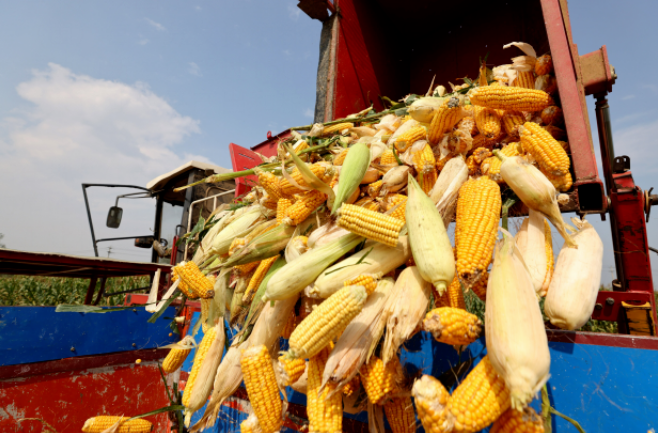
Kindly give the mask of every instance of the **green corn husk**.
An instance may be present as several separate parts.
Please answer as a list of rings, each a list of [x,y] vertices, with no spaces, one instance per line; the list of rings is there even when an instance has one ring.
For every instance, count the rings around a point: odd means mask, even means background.
[[[198,265],[202,263],[202,258],[204,255],[210,248],[215,237],[219,233],[232,221],[234,216],[238,212],[228,211],[223,211],[224,215],[210,228],[197,249],[192,260],[196,264]]]
[[[279,257],[272,265],[263,279],[253,298],[247,318],[243,327],[244,330],[253,321],[254,321],[264,304],[262,297],[265,292],[268,282],[286,263],[285,257]]]
[[[453,281],[455,272],[455,263],[453,250],[443,222],[442,216],[436,208],[433,202],[423,191],[413,177],[409,174],[409,182],[408,197],[405,215],[413,258],[423,279],[433,284],[441,296]]]
[[[289,145],[285,144],[283,145],[289,153],[303,178],[308,185],[314,189],[322,192],[328,196],[329,203],[334,201],[335,195],[332,188],[321,180],[313,173],[308,164],[307,164],[299,158]]]
[[[265,301],[270,300],[280,300],[288,298],[297,294],[310,284],[328,267],[345,254],[357,246],[364,238],[353,234],[349,234],[319,248],[310,251],[304,254],[292,263],[287,264],[268,282],[265,294],[262,299]]]
[[[332,215],[334,215],[343,203],[358,189],[361,182],[364,177],[370,163],[370,151],[367,145],[361,141],[350,147],[341,170],[341,175],[338,183],[336,196],[332,206]]]
[[[254,224],[264,217],[264,213],[265,209],[258,205],[254,207],[244,214],[237,218],[216,235],[208,252],[205,256],[206,258],[210,255],[221,255],[227,253],[232,242],[236,237],[240,237],[250,233]]]

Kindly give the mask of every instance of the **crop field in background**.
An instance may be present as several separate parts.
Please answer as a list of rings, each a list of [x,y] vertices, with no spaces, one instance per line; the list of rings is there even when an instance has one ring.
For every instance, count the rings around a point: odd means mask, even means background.
[[[89,284],[89,279],[81,279],[50,277],[18,276],[0,276],[0,306],[55,306],[59,304],[83,304]],[[118,277],[108,279],[105,288],[106,295],[118,292],[150,286],[150,279],[147,275],[139,277]],[[99,305],[104,306],[111,306],[122,304],[125,295],[118,294],[114,296],[103,297]],[[97,283],[97,292],[100,287],[100,279]]]

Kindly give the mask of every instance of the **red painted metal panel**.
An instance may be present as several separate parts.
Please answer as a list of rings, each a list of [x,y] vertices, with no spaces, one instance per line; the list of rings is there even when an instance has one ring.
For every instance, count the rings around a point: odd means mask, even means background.
[[[598,320],[615,321],[620,320],[621,301],[632,304],[643,305],[653,300],[653,294],[649,292],[627,291],[604,291],[597,294],[597,303],[599,308],[595,309],[592,315],[592,319]],[[614,301],[611,306],[606,301],[610,299]]]
[[[42,431],[42,423],[35,421],[16,422],[22,418],[38,418],[47,422],[55,428],[58,433],[78,433],[87,418],[103,414],[131,416],[147,412],[169,405],[156,362],[144,362],[140,364],[124,364],[78,371],[49,374],[0,381],[0,432],[35,433]],[[167,413],[146,418],[155,425],[154,433],[168,433],[168,423]]]
[[[650,350],[658,350],[658,338],[652,337],[628,335],[581,332],[554,330],[547,330],[549,341],[554,342],[573,343],[578,344],[602,346],[620,347]]]
[[[292,136],[292,133],[290,129],[288,129],[274,136],[268,133],[268,139],[256,145],[251,147],[251,151],[252,150],[261,154],[266,157],[271,157],[277,155],[277,147],[280,141],[286,140]]]
[[[261,163],[260,157],[254,152],[249,149],[245,148],[230,142],[229,147],[233,170],[238,171],[248,170]],[[257,182],[257,176],[253,175],[249,176],[241,177],[236,179],[236,189],[235,196],[237,197],[247,192],[251,189],[251,182]]]

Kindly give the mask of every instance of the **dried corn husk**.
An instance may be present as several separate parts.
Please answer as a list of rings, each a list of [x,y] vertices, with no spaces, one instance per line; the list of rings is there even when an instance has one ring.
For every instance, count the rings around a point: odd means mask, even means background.
[[[362,250],[328,268],[316,279],[310,294],[322,298],[326,298],[342,288],[345,281],[353,279],[365,274],[385,274],[404,264],[412,256],[407,236],[401,236],[396,247],[390,247],[375,241],[368,241]]]
[[[389,193],[398,191],[404,188],[407,184],[408,176],[409,178],[410,167],[403,165],[394,167],[387,172],[382,178],[382,185],[379,196],[384,196]]]
[[[443,217],[444,224],[447,228],[446,218],[450,222],[453,216],[449,211],[454,209],[454,204],[457,199],[459,189],[468,179],[468,168],[463,157],[459,156],[449,160],[441,171],[435,184],[429,194],[430,199],[435,203],[437,209]]]
[[[408,108],[408,112],[414,120],[424,123],[431,123],[434,116],[439,109],[445,102],[446,98],[440,97],[429,96],[420,98],[413,102]]]
[[[364,176],[360,183],[361,184],[369,184],[374,182],[378,180],[380,176],[380,174],[379,170],[375,169],[376,168],[369,167],[366,171]]]
[[[533,286],[538,297],[540,297],[542,289],[546,276],[548,263],[545,250],[545,238],[544,215],[530,208],[529,217],[524,219],[520,229],[515,237],[516,244],[522,256],[527,267],[533,282]]]
[[[341,237],[350,233],[349,231],[340,227],[336,224],[329,222],[314,230],[309,237],[307,244],[309,248],[317,248],[332,242]]]
[[[455,262],[452,247],[445,228],[441,215],[430,198],[424,193],[414,178],[410,174],[409,179],[408,197],[405,214],[413,258],[423,279],[432,283],[441,296],[455,277]]]
[[[409,130],[419,125],[419,122],[413,119],[410,119],[400,126],[391,136],[387,141],[387,145],[389,148],[393,146],[393,144],[397,138]]]
[[[341,170],[342,174],[339,179],[338,186],[338,190],[335,198],[332,202],[332,214],[334,214],[337,210],[359,187],[359,185],[364,177],[370,162],[370,151],[367,145],[361,141],[351,147],[346,157]]]
[[[237,237],[242,237],[250,233],[253,225],[265,217],[263,207],[258,205],[253,205],[248,212],[246,212],[238,217],[215,236],[209,250],[209,254],[221,255],[226,254],[233,240]]]
[[[563,329],[573,330],[582,327],[591,316],[594,309],[600,285],[601,272],[603,257],[603,244],[598,234],[589,222],[572,217],[572,221],[578,230],[574,235],[574,241],[578,243],[578,249],[568,248],[563,247],[559,254],[544,306],[545,312],[552,324]]]
[[[234,215],[238,211],[227,211],[225,210],[215,215],[216,223],[208,231],[201,242],[192,260],[195,264],[200,265],[204,261],[203,259],[204,253],[209,250],[215,237],[232,221]],[[244,207],[237,210],[239,211],[248,208]]]
[[[309,250],[306,237],[300,236],[294,236],[289,242],[285,250],[285,259],[287,263],[293,262],[303,254]]]
[[[431,289],[429,283],[423,280],[416,266],[411,266],[404,269],[399,276],[385,306],[384,311],[387,320],[385,337],[381,355],[385,364],[395,358],[398,348],[411,337],[422,321],[429,305]]]
[[[328,267],[335,261],[355,247],[364,239],[354,234],[349,234],[321,247],[313,249],[300,257],[295,261],[284,266],[268,283],[263,301],[271,300],[285,299],[301,292],[304,288],[310,284]]]
[[[492,270],[489,276],[486,299],[485,319],[486,333],[486,345],[491,363],[497,372],[503,377],[511,395],[511,404],[514,409],[522,410],[549,378],[550,358],[546,333],[541,313],[530,276],[512,235],[502,228],[503,238],[496,245]]]

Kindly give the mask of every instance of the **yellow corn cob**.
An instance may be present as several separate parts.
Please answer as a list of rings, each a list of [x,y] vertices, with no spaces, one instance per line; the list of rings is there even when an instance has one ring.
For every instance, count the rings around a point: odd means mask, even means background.
[[[444,157],[437,160],[436,167],[437,171],[442,171],[447,162],[458,155],[454,153],[450,153]]]
[[[260,263],[260,261],[254,261],[256,262],[246,263],[248,264],[234,266],[234,270],[236,271],[237,275],[238,276],[242,276],[246,275],[256,269],[256,268]]]
[[[438,173],[433,167],[428,171],[421,172],[417,175],[417,179],[418,183],[423,191],[427,194],[431,191],[438,178]]]
[[[549,74],[553,72],[553,65],[552,58],[550,54],[544,54],[536,59],[535,66],[535,72],[537,76]]]
[[[434,167],[436,162],[432,149],[430,145],[426,143],[421,150],[414,152],[412,156],[412,159],[414,167],[418,173],[422,173],[430,171],[434,171]]]
[[[286,359],[285,356],[280,356],[278,360],[280,364],[284,379],[284,386],[290,386],[296,382],[303,374],[306,369],[306,361],[300,358],[298,359]]]
[[[354,127],[354,124],[349,122],[341,122],[343,123],[338,123],[333,125],[327,126],[325,126],[323,130],[322,135],[325,136],[333,134],[337,132],[340,132],[346,129]]]
[[[499,186],[485,175],[477,179],[470,179],[460,189],[457,204],[455,234],[455,244],[457,255],[457,269],[460,279],[470,283],[475,282],[487,268],[491,262],[494,245],[498,234],[498,228],[502,203]]]
[[[470,289],[484,302],[486,301],[486,294],[488,278],[488,272],[485,271],[480,279],[472,285]]]
[[[184,280],[181,280],[178,286],[178,289],[189,299],[196,299],[198,298],[193,291],[192,291]],[[179,279],[178,272],[176,267],[172,268],[172,283]]]
[[[556,106],[550,106],[541,111],[540,117],[543,124],[548,125],[561,126],[564,124],[564,120],[563,113],[562,109]]]
[[[358,375],[356,375],[353,379],[344,386],[342,390],[344,395],[349,397],[351,395],[355,392],[359,390],[361,384],[360,379]]]
[[[528,89],[535,89],[535,77],[533,71],[519,71],[515,80],[512,86]]]
[[[123,422],[116,433],[147,433],[151,431],[153,427],[152,423],[143,419],[127,420],[131,417],[111,416],[97,416],[86,420],[82,428],[82,432],[87,433],[100,433],[111,427],[118,422]]]
[[[339,154],[334,157],[333,161],[333,165],[336,166],[342,166],[343,163],[346,157],[349,150],[349,148],[342,150]]]
[[[445,428],[448,414],[447,407],[451,398],[449,393],[438,379],[428,375],[424,375],[415,382],[412,389],[412,393],[419,418],[424,428],[427,433],[443,433],[450,432],[450,429]]]
[[[471,115],[462,119],[457,123],[456,128],[463,131],[468,131],[473,138],[478,132],[474,119]],[[473,112],[473,106],[469,105],[462,108],[470,107],[471,114]]]
[[[398,165],[397,161],[393,152],[391,149],[388,149],[384,151],[380,157],[380,164],[383,165]]]
[[[309,166],[310,170],[320,179],[324,182],[328,182],[333,174],[326,165],[317,163],[319,164],[313,164]],[[307,192],[302,190],[301,190],[295,186],[283,177],[280,182],[281,193],[287,196],[291,196],[294,194]],[[306,188],[308,185],[297,167],[295,167],[291,174],[292,179],[299,185]]]
[[[479,338],[482,330],[482,323],[478,317],[460,308],[445,307],[441,307],[433,310],[428,313],[423,321],[423,329],[431,333],[435,339],[440,342],[452,345],[467,345]]]
[[[447,292],[442,296],[447,296],[447,307],[458,308],[466,311],[466,307],[462,287],[457,275],[456,275],[452,283],[448,287]]]
[[[293,147],[293,149],[297,155],[299,155],[301,151],[302,151],[308,148],[309,146],[308,142],[304,140],[299,140]]]
[[[289,339],[297,324],[297,315],[296,317],[294,310],[288,319],[285,326],[281,332],[281,337],[285,339]]]
[[[340,216],[337,222],[338,225],[360,236],[375,240],[379,242],[393,247],[397,245],[399,234],[404,222],[396,218],[363,208],[359,206],[347,204],[344,204],[339,211]]]
[[[386,201],[387,211],[397,206],[389,215],[394,218],[396,218],[406,223],[406,218],[405,216],[407,196],[400,194],[387,194]]]
[[[386,403],[390,393],[394,391],[395,387],[395,381],[396,373],[394,363],[385,364],[382,360],[376,356],[372,356],[369,362],[361,367],[360,373],[361,379],[369,401],[373,404],[382,404]]]
[[[484,159],[485,159],[492,156],[491,150],[489,148],[485,147],[478,147],[473,150],[472,155],[475,159],[476,164],[481,164]]]
[[[185,360],[191,351],[191,349],[180,349],[172,348],[169,352],[162,364],[162,368],[165,373],[172,373],[179,369],[183,364]]]
[[[211,299],[200,299],[201,315],[201,319],[200,317],[203,334],[204,333],[206,333],[209,327],[207,323],[210,305],[212,301]]]
[[[478,164],[475,160],[475,159],[474,155],[470,155],[466,160],[466,164],[468,169],[469,175],[470,176],[475,176],[479,174],[480,170],[480,164]]]
[[[236,237],[232,242],[229,248],[228,255],[231,256],[235,253],[236,250],[243,247],[247,244],[247,240],[246,238]]]
[[[367,186],[366,191],[367,195],[373,198],[378,196],[381,190],[383,185],[383,181],[381,179],[375,182],[374,182]]]
[[[481,106],[496,109],[526,111],[533,112],[542,110],[553,103],[552,99],[547,93],[540,90],[528,89],[517,87],[491,86],[477,88],[470,96],[470,100],[473,105]]]
[[[462,117],[462,111],[459,105],[459,100],[456,98],[451,98],[446,104],[438,109],[431,122],[427,136],[428,141],[433,145],[437,144],[443,135],[453,129],[453,128]]]
[[[543,172],[556,176],[561,176],[566,175],[569,171],[570,162],[567,154],[562,147],[549,133],[536,123],[526,122],[520,130],[521,143],[525,152],[531,154]]]
[[[359,285],[363,286],[366,290],[366,292],[369,296],[376,289],[378,280],[381,278],[381,274],[378,275],[374,274],[365,274],[358,277],[344,282],[344,286]]]
[[[273,433],[279,430],[282,424],[282,404],[276,379],[271,359],[265,344],[247,349],[243,352],[240,362],[245,385],[250,402],[260,425],[264,433]]]
[[[328,433],[340,433],[342,430],[342,420],[343,416],[342,403],[342,397],[341,393],[337,392],[329,398],[328,396],[336,390],[337,384],[332,382],[328,382],[320,393],[322,382],[322,378],[325,367],[330,351],[330,347],[325,347],[316,355],[310,358],[308,364],[307,410],[309,425],[309,432]]]
[[[249,284],[243,296],[242,300],[243,304],[249,304],[251,301],[254,294],[255,294],[270,268],[279,257],[279,254],[272,257],[261,261],[249,282]]]
[[[511,408],[502,414],[494,423],[490,430],[490,433],[544,433],[544,427],[541,419],[535,411],[531,407],[526,407],[522,412]]]
[[[192,368],[184,390],[182,402],[184,406],[189,406],[190,401],[196,380],[201,368],[202,363],[216,336],[216,327],[211,327],[204,335],[202,341],[197,347]]]
[[[552,237],[551,228],[547,220],[544,220],[545,244],[545,251],[547,259],[547,272],[545,280],[542,287],[544,288],[543,295],[545,296],[551,281],[554,268],[554,256],[552,244]]]
[[[416,430],[416,426],[415,413],[411,399],[408,395],[400,398],[394,398],[383,406],[390,426],[393,433],[414,433]]]
[[[505,111],[502,118],[503,127],[507,135],[514,137],[518,137],[518,127],[523,124],[524,124],[526,120],[524,115],[519,111]]]
[[[354,203],[355,206],[359,206],[372,211],[379,211],[380,207],[380,203],[374,199],[370,197],[365,197],[361,199]]]
[[[253,412],[240,424],[240,433],[262,433],[262,429],[261,429],[256,416]]]
[[[567,171],[567,174],[562,176],[554,176],[549,173],[544,173],[548,179],[559,192],[565,192],[569,190],[573,184],[571,173]]]
[[[296,327],[289,340],[289,356],[295,358],[307,358],[317,354],[335,337],[341,334],[349,323],[362,309],[368,296],[363,286],[347,286],[337,291],[318,306]]]
[[[481,135],[483,135],[488,142],[497,139],[501,134],[501,120],[498,112],[494,109],[476,106],[474,109],[474,116],[477,127]]]
[[[285,212],[287,208],[291,206],[293,204],[291,200],[289,199],[284,198],[280,198],[277,203],[277,213],[276,218],[278,223],[282,223],[285,216]],[[230,251],[229,254],[230,256]]]
[[[479,134],[473,137],[472,148],[475,148],[484,147],[490,150],[493,148],[494,142],[488,142],[486,138],[483,134]]]
[[[510,407],[510,394],[502,378],[495,371],[486,355],[454,391],[447,405],[448,413],[448,424],[454,426],[454,432],[473,432],[481,430],[491,424]]]
[[[553,125],[548,125],[541,127],[545,130],[556,140],[564,140],[567,138],[566,131],[563,129]]]
[[[271,200],[277,201],[281,198],[282,194],[282,190],[280,184],[280,179],[271,172],[260,172],[258,175],[258,181],[261,187],[267,192]]]
[[[292,205],[285,210],[285,217],[283,221],[284,224],[295,226],[307,219],[318,207],[324,203],[327,198],[327,195],[317,190],[312,190],[300,196],[298,200]]]
[[[422,126],[417,126],[410,129],[402,134],[396,139],[395,143],[395,147],[398,153],[404,152],[416,141],[425,139],[427,134],[426,129]]]
[[[484,159],[480,167],[482,174],[488,177],[498,183],[502,183],[504,182],[500,173],[500,169],[502,162],[500,159],[495,156],[491,156]],[[518,146],[514,143],[510,143],[502,149],[501,148],[501,153],[507,156],[519,156]]]
[[[201,272],[196,264],[192,261],[183,262],[175,267],[180,278],[186,283],[190,290],[196,297],[203,298],[210,298],[214,297],[213,283]]]
[[[268,194],[266,197],[265,195],[265,200],[261,201],[261,205],[268,209],[273,210],[275,211],[277,206],[277,200],[270,198]]]

